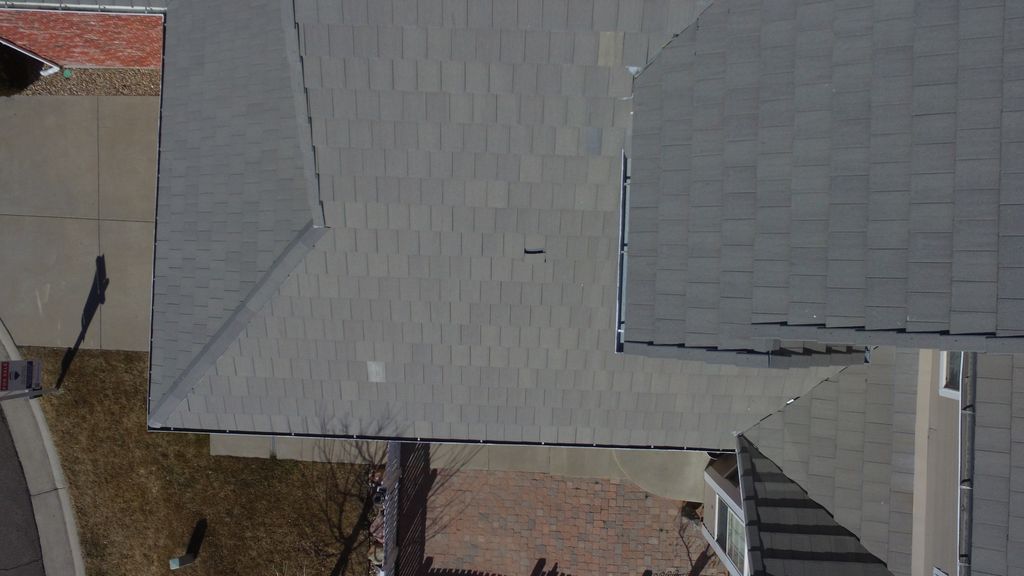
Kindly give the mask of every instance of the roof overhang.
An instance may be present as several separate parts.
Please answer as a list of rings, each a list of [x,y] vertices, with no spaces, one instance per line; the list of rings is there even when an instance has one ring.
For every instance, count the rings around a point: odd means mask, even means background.
[[[44,77],[52,75],[60,70],[60,66],[53,62],[44,58],[37,54],[10,41],[0,38],[0,44],[24,55],[33,60],[37,61],[41,65],[40,75]]]

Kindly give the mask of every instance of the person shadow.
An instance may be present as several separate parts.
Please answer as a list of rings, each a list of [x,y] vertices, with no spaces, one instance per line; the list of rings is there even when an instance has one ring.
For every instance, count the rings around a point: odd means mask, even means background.
[[[86,336],[89,328],[98,310],[105,302],[105,294],[110,282],[106,272],[105,255],[100,255],[96,257],[94,277],[90,289],[80,320],[80,331],[74,345],[66,350],[61,362],[61,367],[55,387],[60,389],[68,373],[76,355]]]

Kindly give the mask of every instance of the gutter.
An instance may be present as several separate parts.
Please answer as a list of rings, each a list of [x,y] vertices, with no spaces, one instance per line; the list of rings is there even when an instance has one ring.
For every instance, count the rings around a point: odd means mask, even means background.
[[[621,186],[617,277],[615,335],[615,353],[622,353],[624,349],[625,339],[624,330],[625,281],[627,261],[628,239],[628,209],[630,178],[630,169],[629,160],[623,149],[621,155]]]
[[[586,442],[526,441],[423,437],[376,434],[288,432],[202,428],[167,426],[153,426],[151,422],[146,429],[151,432],[198,434],[214,434],[232,436],[273,437],[286,437],[320,439],[331,439],[369,441],[393,441],[411,443],[443,444],[489,446],[536,446],[559,447],[582,447],[589,448],[650,450],[684,452],[722,452],[730,449],[693,446],[653,445],[631,444],[618,444]]]
[[[81,12],[126,13],[151,14],[163,14],[168,10],[162,7],[113,5],[104,5],[72,4],[57,2],[27,2],[8,0],[0,0],[0,8],[25,9],[66,11]]]
[[[961,384],[960,415],[960,469],[958,531],[958,576],[971,576],[973,512],[973,486],[975,445],[975,396],[977,381],[978,354],[971,352],[969,359],[969,377],[963,380]]]

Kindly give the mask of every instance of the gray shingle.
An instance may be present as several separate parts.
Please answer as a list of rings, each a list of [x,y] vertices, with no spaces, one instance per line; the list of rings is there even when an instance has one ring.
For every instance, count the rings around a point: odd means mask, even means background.
[[[1016,124],[1024,118],[1005,113],[1018,103],[1006,72],[1001,3],[985,7],[946,2],[921,8],[908,1],[867,6],[795,1],[777,9],[741,10],[738,3],[716,2],[701,16],[700,26],[676,37],[636,82],[633,189],[639,193],[654,180],[645,171],[668,178],[667,166],[682,166],[680,173],[671,173],[671,191],[686,190],[685,202],[657,233],[658,245],[642,244],[645,252],[657,250],[656,271],[666,267],[691,286],[684,301],[672,294],[674,306],[692,310],[700,329],[678,319],[692,314],[675,312],[663,322],[655,305],[656,342],[667,343],[716,342],[707,332],[740,334],[748,311],[753,322],[780,322],[932,332],[1021,334],[1019,295],[1010,293],[1012,283],[995,284],[999,278],[1012,276],[1020,258],[996,245],[1022,234],[1014,205],[1024,202],[1011,182],[1024,151]],[[741,157],[756,167],[756,187],[748,206],[756,207],[751,245],[736,240],[733,219],[714,210],[731,193],[746,192],[733,167]],[[750,258],[750,293],[736,298],[728,295],[742,277],[718,272],[744,272]],[[649,304],[646,293],[627,294],[627,308]],[[720,293],[718,311],[712,311],[704,293]],[[682,119],[678,131],[660,128],[675,115]],[[627,323],[627,332],[649,333],[648,327]],[[756,148],[745,148],[732,140],[756,139]],[[653,282],[655,303],[664,283]],[[759,30],[756,47],[746,34]]]
[[[1024,436],[1017,432],[1017,424],[1024,420],[1011,417],[1016,407],[1016,401],[1024,398],[1019,392],[1021,369],[1024,365],[1020,355],[979,355],[977,367],[977,405],[975,427],[976,463],[975,488],[978,492],[974,499],[973,533],[993,536],[992,540],[973,540],[972,562],[993,573],[1007,573],[1007,563],[1013,561],[1012,546],[1007,546],[1006,541],[1019,542],[1023,526],[1019,520],[1024,510],[1012,504],[1014,486],[1020,486],[1020,467],[1011,466],[1011,454],[1017,454]]]
[[[161,136],[161,173],[158,206],[162,224],[157,229],[154,281],[154,351],[151,372],[151,409],[156,410],[171,389],[187,391],[195,382],[179,382],[184,373],[210,365],[218,330],[244,321],[239,314],[286,248],[314,218],[313,202],[318,196],[313,170],[313,156],[298,51],[298,39],[276,2],[251,5],[253,18],[240,21],[231,17],[232,11],[219,5],[190,8],[172,4],[170,10],[182,10],[181,18],[168,19],[166,49],[173,52],[200,46],[212,52],[237,51],[239,64],[260,62],[267,73],[238,79],[210,73],[202,80],[203,90],[195,88],[196,73],[188,59],[167,58],[162,116],[166,124]],[[248,113],[252,105],[266,111],[255,119]],[[241,222],[242,226],[219,226],[225,218]],[[204,290],[212,286],[218,293],[204,297]],[[220,173],[217,166],[230,168]],[[206,34],[216,28],[219,34]]]
[[[751,366],[729,369],[728,385],[706,401],[687,402],[724,369],[683,358],[649,359],[614,354],[607,329],[613,323],[620,149],[632,124],[631,75],[618,68],[622,62],[646,64],[648,45],[658,47],[687,23],[672,22],[696,9],[672,2],[672,18],[644,17],[644,2],[635,14],[585,2],[437,2],[413,12],[400,0],[378,4],[346,2],[319,21],[319,13],[303,12],[298,27],[306,41],[308,109],[299,83],[283,91],[271,57],[261,65],[287,105],[272,142],[314,141],[328,231],[274,290],[260,291],[237,325],[240,331],[166,424],[174,426],[217,426],[230,421],[247,430],[318,434],[344,429],[364,434],[437,435],[451,439],[728,446],[732,430],[753,423],[748,396],[761,406],[781,403],[783,388],[797,395],[835,371],[829,367],[797,369],[782,382],[761,356],[740,359]],[[271,266],[276,238],[292,240],[275,220],[300,211],[310,220],[308,189],[296,185],[295,205],[242,214],[254,241],[236,250]],[[286,158],[304,169],[302,154],[260,157],[259,169],[273,169],[277,179],[288,176]],[[198,170],[166,150],[162,170],[213,175],[221,163]],[[751,241],[740,224],[753,216],[732,208],[726,214],[737,243]],[[169,222],[196,222],[198,207],[179,201]],[[294,81],[302,80],[297,37],[285,69]],[[294,190],[264,178],[250,184],[277,188],[269,197],[282,202]],[[593,27],[598,20],[613,24],[611,48],[610,55]],[[197,287],[171,296],[214,300],[216,288]],[[627,29],[639,35],[632,42],[644,50],[638,61],[625,54]],[[297,184],[313,182],[312,144],[307,172],[297,168]],[[294,25],[277,19],[267,26],[282,38]],[[242,378],[247,395],[239,402],[227,401],[239,388],[233,378]],[[742,273],[729,281],[732,290],[745,291]],[[737,119],[732,134],[754,135]],[[169,30],[168,48],[173,51],[178,32]],[[247,97],[279,93],[264,89],[247,92]],[[736,171],[729,182],[754,181]],[[766,390],[764,380],[775,378],[779,389]],[[665,119],[677,123],[685,119],[674,111]],[[525,255],[526,247],[543,249],[545,254]],[[734,92],[731,107],[748,101]],[[311,114],[312,136],[301,128]],[[164,97],[174,99],[176,87],[168,85]],[[680,148],[678,169],[689,160]],[[631,288],[640,293],[645,283],[632,281]],[[270,51],[277,35],[259,47]],[[155,344],[154,359],[165,352]]]
[[[912,431],[915,407],[912,401],[906,412],[899,398],[905,396],[914,397],[917,379],[917,351],[878,348],[873,355],[871,364],[849,367],[743,433],[765,456],[776,462],[785,474],[807,491],[809,497],[825,507],[840,524],[858,536],[868,551],[887,562],[893,574],[909,574],[909,565],[900,567],[900,558],[911,551],[909,515],[899,511],[900,492],[913,477],[912,456],[908,470],[906,456],[913,454],[913,436],[902,443],[889,424],[897,415]],[[851,428],[865,431],[859,435],[851,435]],[[888,507],[878,502],[892,502]]]

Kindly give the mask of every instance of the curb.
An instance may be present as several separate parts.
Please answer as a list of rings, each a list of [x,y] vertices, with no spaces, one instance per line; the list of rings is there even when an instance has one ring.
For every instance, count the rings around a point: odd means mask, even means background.
[[[57,453],[38,399],[21,398],[0,403],[9,425],[12,438],[23,469],[32,504],[40,545],[45,574],[52,576],[85,576],[85,568],[68,487]],[[7,328],[0,319],[0,343],[13,361],[21,357]]]

